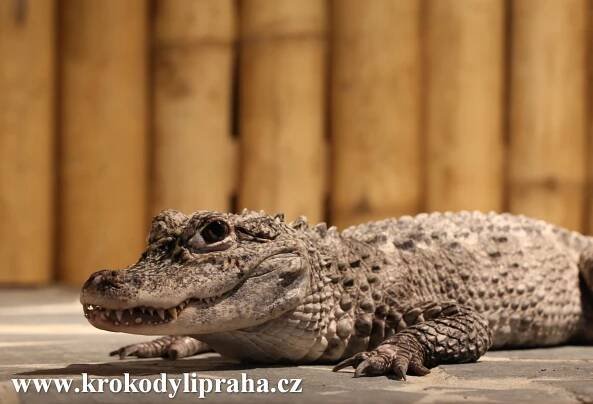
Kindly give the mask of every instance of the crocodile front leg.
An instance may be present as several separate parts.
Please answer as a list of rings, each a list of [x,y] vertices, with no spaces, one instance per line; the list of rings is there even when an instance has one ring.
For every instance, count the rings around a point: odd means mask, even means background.
[[[128,345],[114,351],[110,352],[110,356],[118,355],[121,360],[128,356],[134,356],[140,358],[162,357],[173,360],[198,354],[211,351],[211,349],[207,344],[188,336],[165,336],[151,341]]]
[[[459,363],[475,361],[487,351],[492,344],[492,337],[486,320],[473,309],[453,303],[448,303],[439,305],[433,305],[430,313],[435,316],[429,320],[425,319],[404,329],[382,342],[376,349],[366,352],[361,352],[339,363],[333,370],[336,371],[349,366],[356,368],[354,377],[382,375],[393,373],[397,378],[405,380],[407,374],[424,375],[430,372],[429,368],[445,363]],[[434,307],[439,307],[435,312]]]

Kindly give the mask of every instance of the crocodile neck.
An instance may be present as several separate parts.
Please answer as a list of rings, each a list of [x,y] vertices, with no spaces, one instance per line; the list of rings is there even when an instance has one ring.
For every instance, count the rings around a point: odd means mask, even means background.
[[[389,260],[381,249],[369,243],[364,243],[353,239],[338,237],[319,245],[311,256],[315,258],[311,265],[311,272],[307,296],[299,306],[277,318],[272,319],[262,324],[246,329],[196,336],[222,355],[253,362],[331,362],[359,351],[378,345],[385,336],[393,334],[401,317],[400,296],[384,296],[383,278],[386,271],[398,264]],[[404,285],[410,283],[398,282]]]

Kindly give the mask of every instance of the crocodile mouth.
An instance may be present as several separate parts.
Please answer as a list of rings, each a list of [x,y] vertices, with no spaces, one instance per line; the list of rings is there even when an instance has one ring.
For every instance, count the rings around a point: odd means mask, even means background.
[[[220,303],[238,291],[248,280],[264,276],[275,269],[273,263],[277,260],[281,260],[298,256],[291,251],[282,251],[273,255],[264,257],[254,266],[256,269],[237,283],[230,289],[217,295],[204,298],[191,297],[174,306],[168,307],[158,307],[143,305],[121,308],[112,308],[99,304],[82,301],[84,315],[91,324],[100,328],[111,329],[125,327],[139,327],[165,325],[175,322],[186,309],[208,309]]]
[[[166,308],[159,307],[139,306],[123,309],[112,309],[96,304],[83,304],[84,316],[92,323],[102,323],[117,326],[123,325],[128,326],[157,325],[167,324],[177,319],[188,306],[206,308],[215,304],[232,294],[233,289],[216,296],[205,298],[193,298],[187,299],[175,306]]]

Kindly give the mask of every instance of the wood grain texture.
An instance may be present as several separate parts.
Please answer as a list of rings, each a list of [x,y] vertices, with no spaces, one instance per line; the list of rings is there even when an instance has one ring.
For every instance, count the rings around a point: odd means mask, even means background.
[[[587,143],[588,143],[586,160],[587,168],[586,186],[587,202],[585,216],[586,221],[585,225],[586,234],[593,236],[593,5],[589,5],[586,16],[587,20],[586,27],[587,32],[586,39],[588,44],[586,62],[587,67],[586,88],[586,109],[585,113],[586,119]]]
[[[325,169],[325,86],[327,22],[326,2],[317,0],[296,1],[288,0],[246,0],[241,2],[240,13],[240,124],[241,154],[239,206],[254,209],[263,209],[269,212],[282,211],[291,219],[303,214],[313,221],[321,220],[323,216]]]
[[[419,33],[420,2],[413,0],[407,1],[377,0],[370,2],[351,0],[333,1],[332,86],[332,183],[331,210],[332,222],[340,226],[416,212],[420,208],[421,196],[420,138],[419,134],[420,114],[420,41]]]
[[[60,279],[69,284],[77,285],[84,281],[92,271],[107,268],[120,268],[133,262],[143,248],[147,227],[147,93],[146,89],[147,43],[147,17],[146,2],[142,0],[121,1],[117,0],[64,0],[61,9],[61,34],[62,60],[60,76],[62,98],[61,109],[60,225],[59,268]]]
[[[235,33],[235,2],[228,0],[162,0],[157,2],[153,37],[155,86],[154,91],[154,179],[151,209],[153,214],[165,208],[172,208],[188,213],[203,209],[228,211],[230,207],[235,175],[235,160],[230,126],[231,118],[231,93],[234,37]]]
[[[52,279],[53,234],[54,140],[54,0],[40,0],[24,4],[11,1],[0,1],[0,256],[0,284],[42,284]]]
[[[490,210],[501,211],[503,207],[503,98],[505,21],[504,0],[459,1],[455,0],[428,0],[426,4],[424,67],[425,71],[426,153],[427,184],[426,211]]]
[[[586,94],[585,79],[585,54],[586,50],[585,21],[587,6],[587,0],[544,0],[540,1],[518,0],[512,2],[512,46],[510,124],[510,209],[514,212],[548,220],[575,230],[581,229],[583,224],[585,175],[586,171],[585,98]]]

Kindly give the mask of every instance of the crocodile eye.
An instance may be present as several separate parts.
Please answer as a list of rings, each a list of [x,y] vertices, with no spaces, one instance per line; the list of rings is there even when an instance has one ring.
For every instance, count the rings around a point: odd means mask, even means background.
[[[229,234],[230,230],[228,225],[224,221],[218,220],[214,220],[206,225],[201,231],[200,234],[206,244],[211,244],[216,243],[225,239]]]

